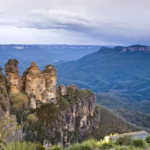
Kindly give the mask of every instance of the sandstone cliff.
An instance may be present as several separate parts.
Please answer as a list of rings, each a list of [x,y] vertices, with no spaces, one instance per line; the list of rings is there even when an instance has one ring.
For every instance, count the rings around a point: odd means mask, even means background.
[[[67,145],[71,143],[77,142],[81,142],[87,138],[93,137],[99,139],[109,134],[120,133],[134,131],[139,130],[134,126],[128,123],[116,116],[111,112],[100,106],[96,106],[96,98],[94,93],[90,90],[84,90],[78,89],[78,87],[74,85],[67,86],[61,85],[58,87],[56,86],[57,82],[57,73],[53,65],[49,65],[42,71],[40,71],[36,63],[32,62],[30,67],[24,73],[21,80],[19,73],[18,65],[18,61],[13,59],[14,60],[9,60],[5,67],[5,70],[7,75],[5,78],[0,68],[0,118],[5,115],[10,113],[15,114],[19,125],[23,120],[23,127],[25,130],[25,135],[24,139],[28,141],[41,143],[48,147],[52,144],[60,144]]]
[[[83,136],[90,132],[93,128],[97,128],[100,121],[100,114],[96,113],[95,107],[96,99],[95,95],[92,91],[88,90],[79,90],[77,86],[73,85],[65,87],[64,85],[57,87],[57,72],[53,65],[49,65],[42,71],[40,71],[36,63],[32,62],[30,67],[25,71],[21,79],[20,74],[19,76],[18,61],[16,60],[9,60],[5,67],[5,71],[7,75],[6,78],[10,87],[10,95],[13,95],[13,101],[11,100],[12,104],[15,101],[15,95],[18,102],[19,92],[25,93],[28,98],[28,107],[24,103],[20,106],[25,106],[23,110],[22,114],[25,114],[24,119],[26,128],[28,129],[26,136],[27,139],[31,141],[37,141],[45,144],[46,145],[52,144],[59,143],[66,145],[73,142],[82,141]],[[35,116],[38,118],[33,121],[30,116]],[[23,98],[20,98],[20,101],[23,101]]]
[[[19,62],[18,61],[14,59],[10,59],[6,65],[5,66],[5,71],[7,75],[7,77],[6,77],[8,82],[10,86],[10,92],[11,94],[16,93],[17,93],[22,90],[23,81],[22,80],[19,73],[18,64]]]
[[[39,140],[39,142],[44,142],[44,144],[48,146],[49,145],[59,143],[66,145],[70,144],[70,143],[82,141],[85,137],[86,134],[90,133],[92,129],[97,128],[100,122],[100,115],[95,109],[95,104],[96,100],[95,95],[92,91],[88,90],[79,90],[77,86],[73,85],[65,87],[62,85],[58,88],[57,93],[57,104],[52,103],[48,104],[45,104],[40,107],[36,109],[31,111],[29,114],[31,113],[35,114],[38,118],[38,122],[36,122],[36,124],[40,125],[35,128],[35,124],[31,123],[29,123],[29,131],[33,131],[32,132],[28,132],[27,138],[31,140]],[[39,136],[41,136],[44,138],[39,139]],[[41,127],[42,125],[42,130],[40,129]]]
[[[54,67],[55,66],[50,65],[46,66],[45,70],[44,71],[40,71],[36,63],[34,62],[32,62],[31,67],[26,70],[23,75],[23,79],[25,91],[25,93],[27,93],[29,97],[29,102],[30,108],[36,108],[42,103],[52,103],[50,102],[56,103],[56,97],[57,97],[56,93],[57,85],[56,87],[57,81],[57,73]]]

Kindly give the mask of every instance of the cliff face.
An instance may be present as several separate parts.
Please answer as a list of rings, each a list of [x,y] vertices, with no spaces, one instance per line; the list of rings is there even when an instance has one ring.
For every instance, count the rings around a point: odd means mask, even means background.
[[[23,82],[20,76],[18,66],[19,61],[18,63],[18,61],[14,59],[10,59],[6,65],[5,66],[5,71],[7,75],[7,77],[6,77],[8,82],[10,86],[10,92],[11,94],[18,93],[20,91],[21,91],[23,83]]]
[[[4,74],[3,76],[2,71],[0,67],[0,119],[1,121],[1,117],[7,115],[8,112],[9,114],[10,109],[10,105],[9,98],[7,90],[9,90],[9,88],[5,79]]]
[[[50,65],[46,66],[45,70],[44,71],[40,71],[38,68],[37,64],[34,62],[32,62],[31,67],[27,69],[27,70],[23,75],[23,79],[25,91],[28,94],[29,98],[29,104],[30,108],[35,108],[39,107],[41,103],[52,103],[50,102],[56,103],[56,92],[57,86],[56,88],[57,81],[56,83],[57,77],[57,73],[54,67],[55,66]]]
[[[10,94],[14,94],[15,92],[17,96],[20,92],[24,92],[28,97],[28,107],[24,108],[29,110],[25,114],[25,119],[27,123],[26,125],[28,130],[26,138],[31,141],[37,141],[43,143],[47,146],[50,144],[61,143],[65,145],[75,142],[84,140],[82,138],[94,128],[97,128],[100,120],[100,115],[96,113],[95,107],[96,99],[95,95],[92,91],[88,90],[79,90],[77,86],[73,85],[65,87],[64,84],[57,88],[56,83],[57,85],[57,73],[54,66],[50,65],[46,66],[45,70],[40,71],[36,63],[32,62],[30,67],[24,73],[21,80],[18,68],[18,60],[9,60],[5,67],[5,72],[6,70],[8,84],[10,85]],[[35,116],[39,119],[36,122],[29,120],[29,115]]]
[[[92,91],[88,90],[79,90],[77,86],[73,85],[65,87],[62,85],[58,88],[57,93],[57,104],[52,103],[48,104],[40,105],[42,106],[32,111],[31,113],[35,114],[38,118],[38,122],[35,123],[39,125],[40,126],[36,126],[33,123],[29,124],[28,128],[30,132],[28,132],[27,139],[33,140],[37,140],[37,138],[39,142],[44,142],[45,146],[47,147],[52,144],[60,144],[67,145],[71,143],[83,141],[85,137],[85,135],[89,134],[92,130],[93,129],[97,128],[100,122],[100,113],[98,113],[95,109],[95,104],[96,100],[95,95]],[[40,140],[39,137],[43,137]],[[42,130],[40,129],[41,127],[42,125]]]

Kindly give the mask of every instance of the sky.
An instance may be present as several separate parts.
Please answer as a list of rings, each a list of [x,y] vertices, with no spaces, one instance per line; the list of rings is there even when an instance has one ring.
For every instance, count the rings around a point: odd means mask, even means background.
[[[130,45],[137,44],[150,45],[150,0],[0,0],[0,44],[68,44],[91,45],[109,45],[113,46],[120,45]]]

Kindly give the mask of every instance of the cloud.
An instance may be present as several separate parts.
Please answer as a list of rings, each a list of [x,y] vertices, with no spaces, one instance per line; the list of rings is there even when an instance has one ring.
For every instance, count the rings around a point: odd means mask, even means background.
[[[145,44],[149,44],[150,32],[150,21],[148,20],[150,12],[149,6],[150,2],[149,0],[138,0],[134,1],[128,0],[124,1],[116,0],[81,0],[63,0],[59,0],[55,1],[49,0],[11,0],[0,0],[0,17],[1,33],[0,40],[8,43],[7,39],[16,43],[22,39],[23,43],[47,43],[62,43],[66,44],[71,43],[87,43],[100,44],[104,43],[113,45],[118,44],[126,45],[134,43]],[[21,36],[26,34],[24,33],[28,33],[28,36]],[[29,37],[32,37],[29,42]],[[43,39],[41,41],[40,35]],[[14,35],[15,38],[13,38],[13,33]]]
[[[22,21],[21,27],[22,26],[24,26],[29,28],[46,29],[60,29],[76,31],[81,31],[85,29],[83,28],[88,28],[92,26],[93,26],[94,22],[93,22],[92,18],[87,16],[83,13],[78,12],[74,13],[67,10],[63,10],[51,9],[47,10],[43,9],[39,9],[37,10],[33,10],[29,12],[27,16],[26,15]]]

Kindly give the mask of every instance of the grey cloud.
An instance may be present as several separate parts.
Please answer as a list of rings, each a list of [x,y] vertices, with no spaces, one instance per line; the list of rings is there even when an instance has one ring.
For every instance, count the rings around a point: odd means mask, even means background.
[[[82,13],[73,13],[69,11],[65,10],[50,9],[48,10],[40,9],[38,10],[34,10],[30,11],[30,12],[24,19],[22,24],[27,27],[42,29],[59,29],[80,31],[84,29],[84,28],[88,28],[89,26],[93,25],[93,20],[89,17]]]
[[[12,25],[20,29],[16,31],[21,31],[25,28],[29,31],[36,29],[36,32],[40,33],[45,31],[52,32],[54,29],[57,36],[64,37],[64,35],[75,37],[73,39],[85,39],[94,43],[99,43],[103,42],[112,43],[120,43],[124,44],[131,43],[137,43],[141,44],[149,43],[148,39],[150,38],[150,28],[149,30],[150,22],[148,19],[150,16],[150,8],[149,10],[150,0],[137,0],[133,1],[129,0],[124,1],[116,0],[81,0],[64,0],[59,0],[55,1],[49,0],[21,0],[0,0],[1,5],[0,10],[5,10],[4,13],[0,14],[0,25]],[[74,40],[71,41],[74,43]],[[68,42],[66,39],[66,43]],[[40,43],[40,37],[39,40]]]

